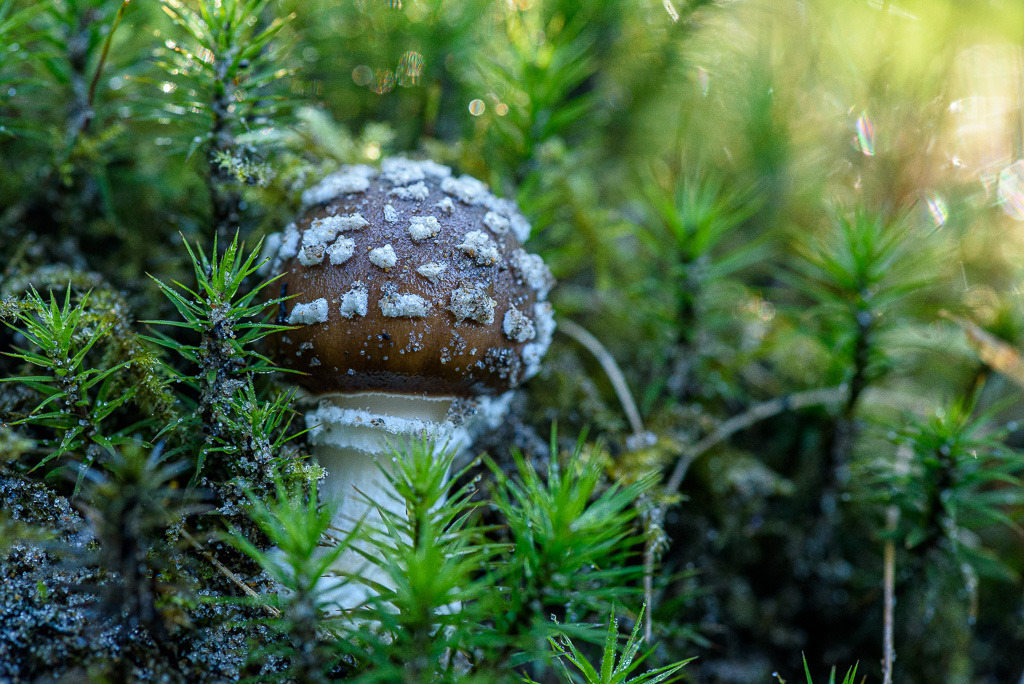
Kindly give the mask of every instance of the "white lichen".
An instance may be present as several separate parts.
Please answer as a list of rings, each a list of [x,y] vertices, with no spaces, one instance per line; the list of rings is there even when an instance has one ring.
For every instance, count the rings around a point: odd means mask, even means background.
[[[549,269],[540,256],[528,253],[522,248],[513,251],[511,259],[514,270],[520,280],[537,293],[538,300],[545,300],[555,281]]]
[[[434,206],[449,214],[453,213],[455,209],[454,203],[450,197],[444,197],[443,199],[437,202]]]
[[[395,186],[406,186],[418,181],[424,180],[425,176],[424,170],[419,162],[412,161],[403,157],[395,157],[383,160],[381,164],[381,176],[390,182]]]
[[[302,203],[306,207],[322,204],[345,194],[351,194],[365,192],[369,187],[369,179],[363,170],[357,167],[344,167],[342,170],[326,177],[316,185],[304,192],[302,196]]]
[[[373,249],[369,252],[369,260],[375,265],[383,269],[388,269],[394,267],[397,262],[397,256],[392,246],[388,244],[382,247]]]
[[[306,423],[309,428],[308,439],[314,444],[327,444],[339,448],[349,448],[369,453],[389,453],[389,436],[394,435],[413,435],[417,440],[425,438],[452,450],[468,446],[469,437],[464,428],[455,426],[449,421],[434,421],[423,419],[397,417],[384,411],[338,407],[325,400],[321,402],[317,410],[306,414]]]
[[[496,397],[481,395],[468,400],[468,406],[463,409],[464,416],[461,421],[469,427],[470,432],[474,437],[480,432],[487,429],[492,430],[498,428],[508,415],[510,404],[514,397],[515,392],[511,390]]]
[[[517,212],[510,216],[511,230],[519,242],[524,243],[529,239],[532,229],[530,223],[520,214]]]
[[[368,311],[368,296],[366,288],[361,282],[356,282],[349,291],[342,296],[340,307],[340,312],[343,317],[351,319],[355,316],[365,316]]]
[[[311,223],[310,230],[316,230],[322,234],[331,236],[327,239],[331,239],[339,233],[361,230],[370,223],[359,213],[357,212],[346,216],[336,215],[316,219]]]
[[[353,256],[355,249],[355,240],[340,235],[336,241],[327,248],[327,253],[330,265],[340,265],[344,263]]]
[[[332,241],[338,232],[327,226],[317,225],[315,222],[303,232],[301,244],[302,248],[323,245]]]
[[[275,269],[279,259],[278,255],[283,239],[283,234],[280,232],[276,232],[267,236],[263,243],[260,258],[261,265],[258,270],[258,275],[265,276]]]
[[[383,208],[384,220],[389,223],[396,223],[399,219],[399,215],[396,209],[390,204],[385,204]]]
[[[300,250],[298,257],[300,263],[305,266],[312,266],[322,263],[326,250],[325,246],[321,243],[306,245]]]
[[[468,287],[464,286],[452,291],[448,309],[455,317],[456,323],[460,323],[464,320],[469,319],[482,324],[489,325],[493,323],[496,301],[490,297],[486,288],[483,284],[478,283]]]
[[[387,293],[379,299],[379,304],[382,314],[387,317],[425,317],[430,304],[424,298],[418,295],[406,293]]]
[[[506,218],[509,220],[511,230],[521,244],[523,243],[530,237],[531,227],[528,221],[523,217],[515,203],[507,199],[494,197],[493,195],[487,195],[480,203],[487,207],[488,210]]]
[[[496,243],[485,233],[481,231],[475,230],[469,232],[465,235],[461,244],[457,245],[457,248],[468,256],[473,258],[478,265],[492,265],[498,262],[500,258],[500,252]]]
[[[425,200],[429,195],[429,190],[425,184],[421,181],[407,187],[396,187],[391,190],[390,194],[402,199],[421,201]]]
[[[299,260],[303,265],[310,266],[322,263],[323,257],[328,251],[328,245],[342,232],[360,230],[369,224],[358,212],[347,216],[330,216],[314,219],[302,235],[302,247],[299,253]]]
[[[432,216],[418,216],[410,218],[409,232],[411,239],[415,242],[420,242],[435,236],[440,232],[441,227],[436,217]]]
[[[277,258],[281,261],[286,261],[297,256],[301,238],[301,234],[296,225],[293,222],[286,227]]]
[[[464,203],[471,205],[483,203],[491,196],[486,184],[468,175],[463,175],[458,178],[449,177],[444,179],[441,184],[441,189],[446,193],[455,197]]]
[[[421,266],[417,269],[417,273],[431,281],[433,283],[437,283],[441,274],[442,273],[447,270],[447,265],[442,263],[431,262]]]
[[[547,302],[539,302],[534,305],[534,323],[536,331],[536,337],[534,341],[527,344],[523,347],[522,357],[525,368],[522,380],[528,379],[533,376],[539,371],[541,360],[550,346],[555,328],[555,321],[551,304]]]
[[[488,211],[483,218],[483,224],[496,233],[503,234],[508,232],[510,228],[510,223],[509,219],[502,215],[492,211]]]
[[[441,179],[451,176],[451,168],[428,159],[417,162],[426,175],[436,178]]]
[[[505,198],[501,198],[491,195],[482,203],[488,210],[497,213],[506,217],[510,217],[519,212],[518,207],[515,202]]]
[[[328,316],[328,304],[326,298],[320,298],[309,303],[303,304],[296,304],[290,313],[288,323],[292,325],[322,323],[326,321]]]
[[[524,314],[515,307],[513,307],[506,311],[503,320],[503,330],[508,338],[513,341],[520,343],[528,341],[535,338],[536,334],[535,326],[529,317]]]

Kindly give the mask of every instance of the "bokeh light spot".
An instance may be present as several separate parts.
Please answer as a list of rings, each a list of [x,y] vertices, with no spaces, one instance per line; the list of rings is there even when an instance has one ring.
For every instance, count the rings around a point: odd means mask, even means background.
[[[708,72],[704,67],[698,66],[696,69],[696,77],[702,96],[707,96],[710,85],[710,76]]]
[[[949,211],[947,203],[943,197],[937,193],[931,192],[926,195],[925,206],[926,212],[932,223],[936,229],[941,228],[948,221]]]
[[[359,65],[353,69],[352,78],[355,83],[360,86],[365,86],[370,84],[373,80],[373,72],[368,65]]]
[[[397,82],[397,78],[394,71],[387,69],[378,69],[375,74],[373,89],[376,94],[384,94],[393,90]]]
[[[857,149],[866,156],[875,156],[875,129],[872,121],[865,112],[858,117],[855,125]]]
[[[997,194],[999,203],[1005,213],[1016,221],[1024,221],[1024,160],[1017,160],[1001,172],[998,179]]]
[[[483,114],[485,110],[486,106],[482,99],[473,99],[469,104],[469,112],[474,116],[479,116]]]
[[[424,63],[424,59],[419,53],[412,51],[408,51],[401,57],[398,68],[398,84],[403,87],[415,86],[418,83],[423,71]]]

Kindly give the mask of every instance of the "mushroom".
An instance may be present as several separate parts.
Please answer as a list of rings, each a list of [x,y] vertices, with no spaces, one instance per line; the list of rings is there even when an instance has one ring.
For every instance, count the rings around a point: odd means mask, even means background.
[[[449,168],[430,161],[385,158],[379,171],[365,166],[347,166],[304,193],[302,217],[268,240],[268,271],[281,275],[282,294],[292,296],[281,308],[282,321],[297,327],[278,337],[274,351],[278,365],[305,373],[298,378],[313,406],[306,416],[314,457],[329,472],[321,491],[342,501],[334,526],[346,533],[360,520],[374,520],[371,504],[404,513],[373,457],[427,438],[437,449],[466,450],[478,430],[501,422],[514,388],[537,372],[555,327],[547,296],[554,281],[542,259],[521,249],[531,229],[513,202],[495,197],[483,183],[469,176],[453,177]],[[334,572],[384,582],[356,551],[341,554]],[[339,587],[335,595],[342,610],[356,607],[372,592],[353,582]]]

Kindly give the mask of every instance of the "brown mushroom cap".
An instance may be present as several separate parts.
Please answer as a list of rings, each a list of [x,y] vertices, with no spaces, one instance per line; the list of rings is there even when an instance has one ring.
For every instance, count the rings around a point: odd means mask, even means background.
[[[554,280],[540,258],[526,253],[519,243],[529,235],[529,226],[513,203],[492,196],[481,182],[468,177],[454,178],[446,166],[397,158],[384,161],[380,173],[368,167],[345,167],[304,194],[307,211],[282,234],[268,241],[273,273],[284,273],[273,289],[294,297],[283,304],[281,322],[299,326],[276,337],[274,354],[280,366],[305,372],[296,380],[314,394],[367,391],[454,396],[503,393],[534,373],[549,343],[554,324],[546,296]]]

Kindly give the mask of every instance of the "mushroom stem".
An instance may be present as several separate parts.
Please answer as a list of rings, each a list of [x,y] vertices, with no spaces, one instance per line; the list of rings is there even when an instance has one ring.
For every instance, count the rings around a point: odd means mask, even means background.
[[[357,608],[373,595],[372,584],[391,585],[385,572],[362,555],[373,553],[376,539],[383,541],[389,536],[380,519],[380,510],[405,516],[405,505],[383,469],[389,467],[392,450],[406,449],[426,438],[437,451],[462,451],[470,446],[473,428],[502,417],[512,393],[498,398],[471,401],[467,411],[458,398],[376,393],[321,395],[318,408],[305,415],[314,457],[328,473],[320,491],[328,498],[341,503],[332,525],[341,536],[346,536],[361,524],[365,539],[342,553],[331,568],[338,587],[330,593],[339,609],[345,611]]]

